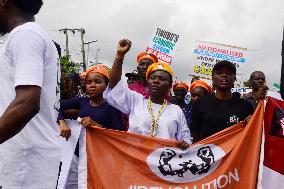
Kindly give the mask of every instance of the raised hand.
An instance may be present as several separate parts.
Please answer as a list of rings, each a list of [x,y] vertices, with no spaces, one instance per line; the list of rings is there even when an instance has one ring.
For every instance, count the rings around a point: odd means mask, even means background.
[[[130,40],[126,39],[123,39],[119,41],[117,48],[117,56],[121,57],[122,59],[126,53],[130,50],[131,46],[131,44],[132,44]]]
[[[267,86],[265,82],[262,87],[259,88],[257,92],[255,92],[255,97],[257,101],[262,100],[264,100],[267,94],[267,90],[269,90],[268,86]]]

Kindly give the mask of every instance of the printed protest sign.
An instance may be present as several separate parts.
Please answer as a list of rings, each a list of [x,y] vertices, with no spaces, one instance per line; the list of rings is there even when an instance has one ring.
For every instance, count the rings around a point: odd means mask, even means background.
[[[154,54],[158,57],[159,61],[161,61],[170,64],[172,63],[172,61],[174,54],[176,45],[179,40],[179,35],[162,29],[158,28],[157,27],[154,33],[149,46],[147,47],[146,52]]]
[[[247,60],[247,56],[246,49],[244,48],[237,47],[215,43],[210,42],[198,41],[197,40],[194,50],[194,57],[193,62],[190,66],[190,75],[198,76],[203,78],[210,79],[211,79],[212,72],[213,66],[217,63],[222,60],[227,60],[235,64],[235,65],[237,69],[237,75],[236,73],[237,80],[235,84],[240,85],[242,81],[242,76]]]

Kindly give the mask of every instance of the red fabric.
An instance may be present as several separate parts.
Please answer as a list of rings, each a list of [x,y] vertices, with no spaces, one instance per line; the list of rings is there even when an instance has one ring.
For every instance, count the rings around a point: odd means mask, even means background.
[[[269,168],[283,175],[284,175],[284,153],[283,146],[284,148],[284,143],[283,128],[282,130],[280,119],[284,117],[284,115],[280,113],[280,118],[278,113],[278,115],[276,115],[276,111],[284,113],[284,101],[282,101],[275,99],[271,97],[268,97],[267,100],[265,115],[264,123],[265,131],[265,144],[264,161],[264,165]],[[272,135],[271,132],[273,128],[271,128],[276,126],[280,129]],[[279,108],[278,110],[276,109]]]
[[[140,82],[135,82],[129,86],[129,88],[130,90],[135,91],[138,93],[142,94],[145,98],[149,98],[149,93],[147,89],[147,86],[145,86]]]

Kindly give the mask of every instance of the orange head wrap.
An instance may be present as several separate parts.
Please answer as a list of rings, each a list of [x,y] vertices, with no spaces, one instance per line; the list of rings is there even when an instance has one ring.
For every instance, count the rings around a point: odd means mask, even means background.
[[[86,75],[86,72],[82,72],[81,74],[80,72],[80,76],[81,80],[84,80]]]
[[[173,86],[173,90],[176,90],[177,88],[181,88],[187,91],[189,90],[189,86],[185,83],[181,81],[177,81]]]
[[[190,89],[190,93],[194,88],[199,87],[203,87],[206,91],[207,89],[208,93],[211,93],[212,92],[212,88],[204,81],[202,80],[199,80],[195,81],[191,84]]]
[[[153,63],[159,62],[158,61],[158,59],[154,54],[145,52],[140,52],[142,53],[138,54],[137,59],[137,63],[138,63],[143,59],[149,59],[153,61]]]
[[[169,65],[167,63],[161,62],[156,62],[158,63],[153,63],[152,66],[151,64],[147,70],[146,76],[146,80],[149,80],[149,78],[152,72],[157,71],[159,70],[164,71],[168,73],[173,77],[173,72]]]
[[[103,75],[108,79],[109,79],[109,72],[110,72],[109,68],[102,64],[98,64],[98,65],[93,66],[86,70],[85,75],[85,77],[90,74],[93,73],[99,73]]]

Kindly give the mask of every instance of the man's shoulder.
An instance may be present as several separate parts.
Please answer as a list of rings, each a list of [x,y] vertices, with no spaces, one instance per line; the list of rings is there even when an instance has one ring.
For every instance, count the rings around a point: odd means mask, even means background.
[[[41,41],[45,43],[48,42],[48,44],[53,44],[50,42],[52,42],[51,38],[47,32],[38,24],[34,22],[28,22],[24,24],[19,26],[18,26],[11,31],[8,37],[8,40],[12,41],[15,37],[16,41],[15,39],[16,42],[20,42],[22,41],[18,39],[27,40],[40,39]]]

